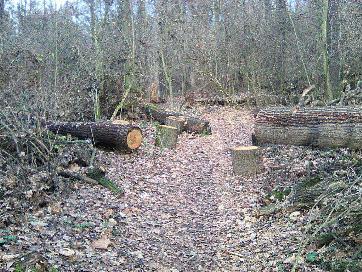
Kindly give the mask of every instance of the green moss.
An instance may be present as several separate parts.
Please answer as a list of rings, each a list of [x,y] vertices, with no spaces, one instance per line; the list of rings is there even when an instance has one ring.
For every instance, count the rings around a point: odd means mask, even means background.
[[[310,188],[318,184],[322,181],[322,178],[321,177],[317,175],[318,176],[314,176],[304,180],[302,183],[302,187],[306,188]]]
[[[307,253],[306,258],[305,258],[307,262],[312,263],[317,263],[319,259],[319,254],[316,252],[312,251],[312,252]]]
[[[90,222],[82,222],[84,223],[75,224],[74,226],[75,228],[83,230],[83,229],[90,228],[94,226],[94,223]]]
[[[98,180],[98,182],[103,186],[107,188],[112,192],[118,195],[120,194],[124,194],[124,192],[123,188],[119,187],[112,181],[111,180],[104,177]]]
[[[202,137],[208,136],[212,134],[211,131],[210,131],[206,129],[204,129],[200,134],[201,138]]]
[[[95,180],[101,185],[107,188],[112,192],[118,195],[119,194],[123,194],[124,192],[123,188],[119,187],[111,180],[105,177],[105,173],[99,168],[91,168],[87,173],[86,175],[90,178],[94,179]]]
[[[280,207],[277,207],[276,204],[271,204],[266,206],[265,206],[258,209],[257,214],[258,212],[258,216],[264,216],[273,214],[279,211],[280,209]]]
[[[0,239],[0,245],[7,244],[8,244],[17,240],[17,237],[13,235],[5,235],[7,236],[2,236]]]
[[[291,189],[290,188],[287,188],[283,189],[276,189],[272,191],[272,192],[267,195],[267,198],[270,200],[272,200],[272,198],[277,199],[279,202],[284,201],[287,196],[291,193]]]
[[[25,272],[26,270],[24,266],[22,265],[24,264],[18,263],[15,264],[14,272]]]
[[[338,260],[330,263],[328,268],[330,271],[337,272],[343,272],[347,271],[352,272],[358,272],[362,271],[362,265],[361,261],[351,260],[352,261],[346,260]]]
[[[353,224],[351,230],[356,233],[362,233],[362,223],[358,222],[358,223]]]
[[[104,171],[99,168],[95,167],[90,167],[87,173],[86,174],[88,177],[98,181],[103,178],[104,178],[105,174]]]
[[[159,106],[158,108],[158,105],[149,103],[143,106],[145,107],[143,108],[153,110],[158,110]]]

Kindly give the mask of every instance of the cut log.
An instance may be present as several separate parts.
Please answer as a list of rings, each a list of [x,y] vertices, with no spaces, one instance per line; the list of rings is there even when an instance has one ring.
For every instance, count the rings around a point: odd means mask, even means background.
[[[210,125],[208,121],[193,117],[186,116],[181,113],[175,112],[165,111],[156,109],[151,106],[146,106],[142,108],[145,114],[146,114],[147,118],[154,120],[158,122],[162,125],[165,125],[166,123],[167,118],[171,116],[178,117],[183,117],[185,118],[185,122],[183,130],[189,133],[195,133],[199,134],[204,133],[211,134],[211,129]]]
[[[248,97],[246,96],[225,97],[220,97],[216,96],[217,97],[201,98],[200,98],[193,100],[197,103],[205,105],[217,105],[224,106],[229,105],[244,104],[248,102]]]
[[[362,108],[346,107],[332,107],[310,108],[302,108],[295,112],[288,108],[278,108],[262,109],[258,114],[256,119],[254,139],[256,144],[278,144],[301,145],[308,145],[320,147],[349,147],[355,149],[362,149]]]
[[[259,147],[255,146],[240,146],[231,149],[232,162],[233,170],[234,174],[239,176],[250,177],[254,176],[261,172],[263,169],[261,160]]]
[[[170,116],[166,118],[166,122],[165,122],[167,126],[171,126],[176,128],[179,135],[184,129],[184,128],[186,121],[185,117],[181,116]]]
[[[70,135],[82,139],[90,139],[96,145],[116,150],[129,151],[139,148],[142,142],[142,132],[140,128],[130,125],[123,125],[113,124],[110,122],[90,122],[86,123],[78,122],[64,122],[58,123],[52,122],[48,122],[46,126],[48,130],[52,131],[54,133],[64,135]]]
[[[156,142],[155,140],[156,146],[158,146],[164,148],[169,148],[171,149],[176,148],[178,133],[177,128],[170,126],[163,125],[159,125],[157,128],[156,135]]]

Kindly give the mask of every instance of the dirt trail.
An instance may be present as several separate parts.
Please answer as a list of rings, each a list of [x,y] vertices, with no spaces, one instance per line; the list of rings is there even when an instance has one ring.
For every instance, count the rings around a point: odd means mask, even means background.
[[[147,163],[135,160],[134,164],[134,171],[141,180],[129,186],[125,201],[131,208],[129,221],[132,227],[125,236],[132,237],[139,242],[135,244],[134,252],[141,251],[147,261],[143,264],[156,270],[165,269],[172,269],[182,271],[211,271],[234,268],[225,259],[230,251],[228,243],[237,233],[239,229],[235,224],[242,222],[244,213],[243,209],[250,207],[258,199],[250,197],[253,192],[249,192],[247,197],[242,197],[241,186],[241,181],[232,176],[230,155],[228,149],[234,145],[241,144],[250,144],[251,117],[245,112],[225,109],[221,112],[215,112],[204,115],[211,123],[213,132],[211,136],[197,136],[183,135],[176,150],[164,151],[156,155]],[[122,172],[125,170],[116,168],[114,172]]]

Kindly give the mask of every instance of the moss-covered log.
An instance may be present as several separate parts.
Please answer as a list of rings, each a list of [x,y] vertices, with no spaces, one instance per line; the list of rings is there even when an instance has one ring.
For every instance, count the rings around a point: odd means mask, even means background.
[[[254,144],[279,144],[302,145],[308,145],[322,147],[349,147],[355,149],[362,149],[362,108],[344,107],[303,108],[294,111],[289,108],[282,108],[278,107],[261,110],[258,114],[256,119],[254,139]]]
[[[176,112],[167,111],[155,109],[154,107],[150,106],[146,106],[142,108],[145,114],[146,114],[147,118],[154,120],[158,122],[162,125],[167,125],[167,118],[172,116],[177,117],[182,117],[186,120],[183,126],[183,130],[190,133],[195,133],[199,134],[202,133],[206,133],[210,134],[211,132],[211,128],[209,122],[205,120],[199,118],[187,116],[183,115],[182,113]]]
[[[52,131],[54,133],[64,135],[70,135],[74,137],[81,139],[90,139],[96,145],[117,150],[127,151],[132,150],[139,148],[142,142],[142,133],[140,128],[130,125],[123,125],[113,124],[109,122],[90,122],[86,123],[78,122],[63,122],[59,123],[53,122],[48,122],[46,126],[48,130]]]

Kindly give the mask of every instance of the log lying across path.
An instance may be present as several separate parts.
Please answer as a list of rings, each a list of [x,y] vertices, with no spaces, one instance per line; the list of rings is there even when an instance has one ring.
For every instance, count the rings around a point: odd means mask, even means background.
[[[142,132],[140,128],[130,125],[125,125],[113,124],[110,122],[62,122],[47,122],[46,128],[56,134],[67,135],[69,134],[80,139],[90,139],[96,145],[102,146],[104,147],[122,151],[130,151],[139,148],[142,142]]]
[[[308,145],[320,147],[349,147],[355,149],[362,149],[362,107],[332,107],[310,108],[302,108],[295,111],[289,108],[281,108],[281,107],[262,110],[257,115],[255,127],[255,133],[253,136],[254,144],[279,144],[302,145]]]
[[[152,119],[158,122],[163,125],[168,124],[168,117],[183,117],[185,120],[182,131],[185,131],[191,133],[211,133],[211,129],[210,125],[208,121],[193,117],[185,116],[182,113],[166,111],[155,109],[152,107],[145,106],[143,109],[144,113],[146,114],[149,119]]]

